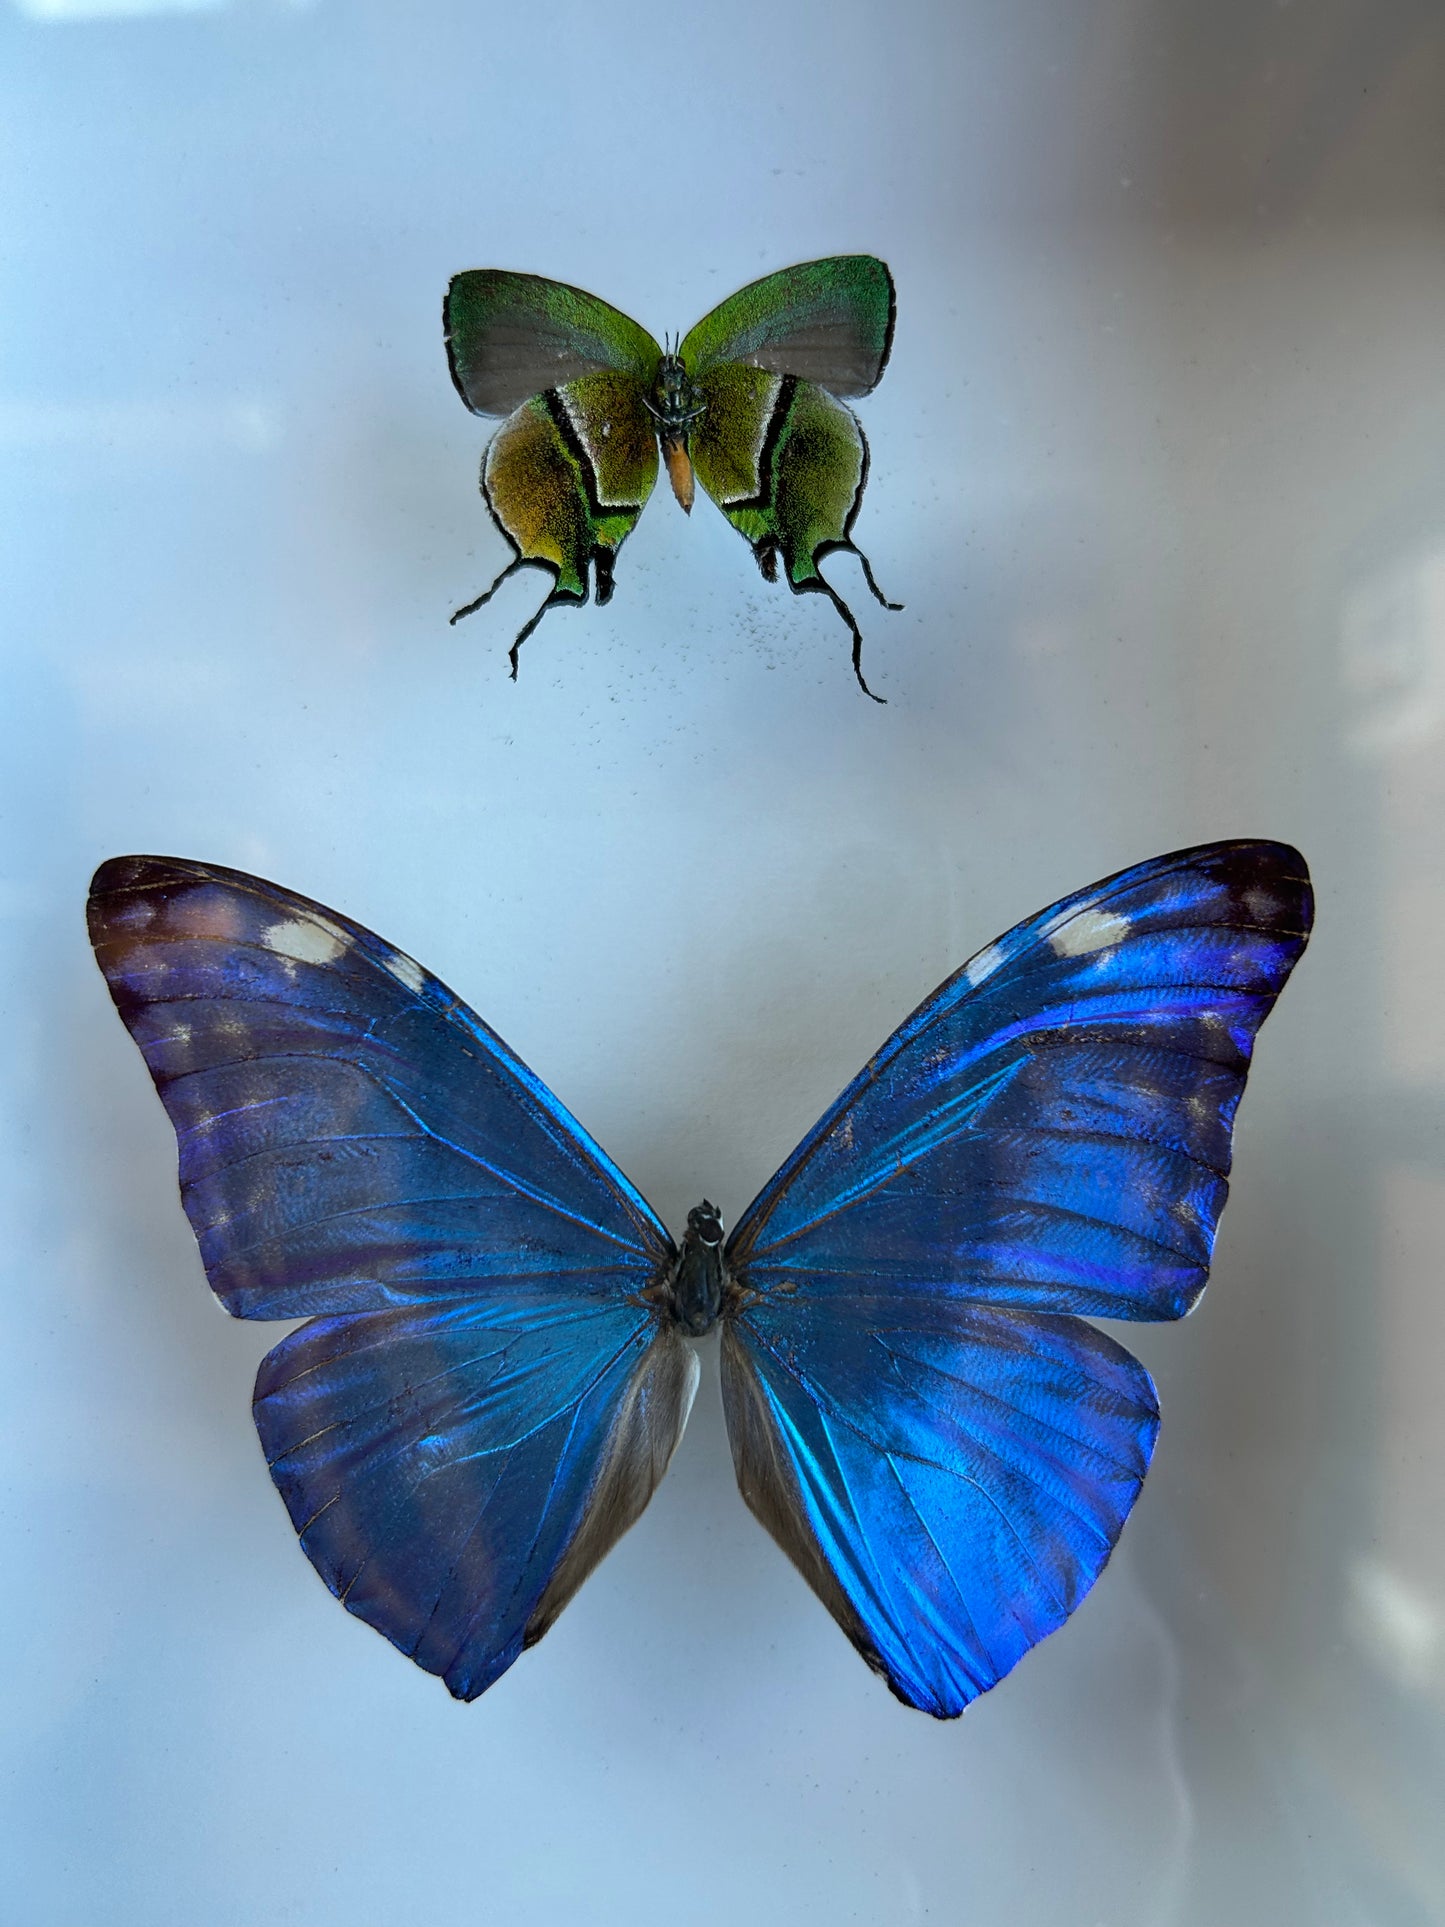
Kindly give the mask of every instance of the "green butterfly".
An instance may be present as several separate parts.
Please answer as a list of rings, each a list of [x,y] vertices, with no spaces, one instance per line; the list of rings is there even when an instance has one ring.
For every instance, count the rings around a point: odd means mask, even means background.
[[[719,304],[674,347],[665,348],[619,310],[579,289],[541,277],[485,268],[453,277],[443,307],[452,380],[473,413],[506,416],[482,459],[481,488],[491,514],[516,554],[486,592],[451,616],[454,623],[482,606],[509,575],[529,564],[551,571],[555,586],[510,648],[514,679],[520,647],[552,605],[586,603],[590,562],[599,605],[611,598],[615,553],[637,521],[657,478],[660,449],[678,503],[690,513],[696,479],[751,545],[765,579],[775,582],[780,555],[791,590],[825,593],[852,632],[854,672],[864,692],[859,624],[816,565],[836,549],[855,553],[876,600],[892,609],[850,536],[869,468],[862,428],[843,400],[871,392],[887,364],[895,316],[894,283],[884,263],[858,254],[797,265],[758,280]]]

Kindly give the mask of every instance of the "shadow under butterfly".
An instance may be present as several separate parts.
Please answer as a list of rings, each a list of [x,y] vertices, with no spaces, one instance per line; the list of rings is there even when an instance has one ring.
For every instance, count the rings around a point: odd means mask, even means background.
[[[213,1291],[240,1318],[305,1319],[260,1364],[253,1413],[269,1465],[308,1557],[341,1601],[464,1700],[477,1697],[545,1632],[586,1575],[644,1509],[682,1433],[699,1372],[688,1338],[719,1324],[726,1421],[741,1492],[867,1661],[905,1703],[953,1717],[1073,1612],[1103,1567],[1142,1484],[1159,1422],[1153,1382],[1133,1356],[1084,1319],[1178,1319],[1204,1291],[1253,1039],[1307,942],[1313,903],[1303,858],[1279,843],[1227,842],[1186,850],[1124,871],[1021,924],[957,971],[893,1035],[769,1181],[727,1237],[711,1203],[691,1211],[680,1249],[633,1185],[503,1042],[424,969],[358,924],[244,872],[149,856],[108,861],[94,877],[88,915],[96,955],[178,1133],[182,1194]]]
[[[865,694],[859,623],[817,565],[838,549],[857,554],[872,595],[892,610],[851,536],[868,472],[868,443],[846,400],[869,394],[882,375],[891,346],[895,309],[893,280],[881,260],[861,255],[828,258],[782,270],[749,285],[713,309],[674,347],[665,348],[618,309],[574,287],[541,277],[486,268],[457,274],[449,285],[442,314],[452,377],[466,405],[478,415],[507,416],[483,456],[481,491],[515,557],[485,592],[452,616],[453,623],[479,609],[514,571],[533,565],[553,574],[552,592],[518,634],[509,654],[515,679],[520,647],[552,606],[587,602],[591,566],[599,605],[612,597],[614,557],[651,495],[662,456],[678,503],[690,514],[696,480],[751,545],[765,579],[775,582],[780,558],[791,590],[826,594],[853,635],[853,669]]]

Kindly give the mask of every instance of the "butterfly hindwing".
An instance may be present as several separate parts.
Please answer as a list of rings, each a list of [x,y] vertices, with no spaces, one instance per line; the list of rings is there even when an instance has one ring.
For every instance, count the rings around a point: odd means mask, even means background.
[[[864,396],[879,381],[890,351],[895,313],[894,287],[887,267],[873,256],[844,256],[807,263],[762,278],[721,303],[686,336],[679,352],[706,405],[690,439],[692,459],[701,485],[751,546],[765,578],[773,580],[780,557],[790,589],[826,594],[851,631],[855,677],[869,695],[861,668],[862,635],[853,613],[819,571],[819,561],[839,549],[857,554],[875,599],[891,608],[851,536],[867,477],[868,449],[861,427],[840,397]]]
[[[724,363],[701,375],[698,385],[707,409],[692,434],[691,455],[700,484],[752,548],[765,578],[773,581],[780,557],[790,589],[826,594],[852,633],[854,673],[868,694],[861,670],[862,635],[854,615],[819,571],[819,561],[841,549],[858,555],[873,594],[884,602],[866,559],[850,539],[868,470],[868,446],[853,412],[819,385],[742,363]]]
[[[1231,1127],[1257,1032],[1305,945],[1313,913],[1307,871],[1297,852],[1275,843],[1233,843],[1188,850],[1121,873],[1022,924],[951,977],[881,1049],[738,1222],[726,1254],[740,1293],[724,1350],[730,1432],[743,1495],[899,1696],[942,1716],[959,1712],[1075,1606],[1106,1561],[1147,1465],[1158,1415],[1147,1373],[1077,1315],[1156,1319],[1182,1316],[1203,1290],[1228,1179]]]
[[[253,1411],[270,1470],[309,1558],[337,1598],[465,1700],[475,1698],[545,1631],[588,1572],[639,1515],[664,1471],[691,1408],[697,1359],[673,1330],[639,1318],[633,1307],[509,1282],[482,1298],[446,1306],[313,1321],[272,1349],[258,1372]]]
[[[532,564],[552,573],[553,590],[515,639],[509,658],[515,677],[518,651],[550,607],[587,602],[590,568],[595,571],[597,602],[611,599],[615,555],[649,499],[658,471],[657,439],[637,380],[630,375],[602,371],[528,399],[499,428],[483,457],[482,490],[494,520],[513,548],[514,560],[481,596],[454,615],[453,622],[485,603],[502,581],[518,569]]]
[[[319,905],[243,873],[161,858],[122,858],[102,866],[93,883],[88,917],[98,960],[177,1131],[182,1194],[213,1289],[233,1316],[312,1319],[273,1350],[258,1373],[255,1414],[268,1461],[309,1556],[344,1603],[467,1698],[482,1690],[546,1624],[642,1507],[680,1434],[696,1373],[686,1349],[643,1298],[676,1259],[670,1239],[638,1192],[510,1050],[434,978],[369,932]]]
[[[1081,1320],[923,1303],[896,1293],[837,1302],[816,1322],[795,1305],[763,1301],[725,1328],[722,1346],[724,1404],[740,1489],[747,1503],[808,1579],[863,1656],[906,1703],[949,1718],[1009,1671],[1028,1648],[1063,1623],[1100,1572],[1142,1483],[1159,1420],[1149,1374],[1122,1348]]]

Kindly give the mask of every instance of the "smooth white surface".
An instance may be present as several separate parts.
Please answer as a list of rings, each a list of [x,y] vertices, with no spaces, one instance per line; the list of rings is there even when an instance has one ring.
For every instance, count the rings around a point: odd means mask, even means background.
[[[2,15],[8,199],[0,433],[5,620],[6,1266],[0,1333],[6,1712],[0,1727],[0,1913],[25,1927],[708,1920],[1411,1927],[1441,1917],[1445,1582],[1442,1560],[1445,806],[1444,19],[1426,6],[1128,4],[359,6],[137,7],[28,2]],[[99,858],[137,849],[253,867],[367,922],[469,998],[595,1132],[675,1226],[704,1191],[733,1216],[892,1025],[972,950],[1061,893],[1166,847],[1243,832],[1297,840],[1318,879],[1316,940],[1260,1044],[1211,1291],[1188,1325],[1124,1333],[1158,1376],[1166,1417],[1153,1472],[1114,1563],[1077,1617],[955,1726],[908,1714],[865,1670],[735,1495],[710,1355],[694,1420],[659,1498],[538,1649],[468,1709],[336,1607],[297,1549],[249,1425],[249,1380],[276,1331],[217,1315],[174,1192],[171,1133],[84,944],[83,895]],[[830,571],[863,619],[877,708],[857,693],[831,609],[762,584],[743,544],[704,501],[688,522],[661,491],[620,558],[611,607],[551,615],[507,681],[506,646],[544,584],[526,575],[455,631],[444,620],[504,559],[474,486],[485,434],[447,380],[438,301],[453,270],[492,263],[563,276],[670,330],[760,271],[846,248],[883,253],[901,291],[893,366],[862,412],[875,463],[857,534],[904,615],[878,610],[844,557]]]

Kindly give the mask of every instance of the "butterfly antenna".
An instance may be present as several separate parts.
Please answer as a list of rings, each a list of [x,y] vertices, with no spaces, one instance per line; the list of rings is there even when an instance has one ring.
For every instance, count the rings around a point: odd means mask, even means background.
[[[524,559],[519,555],[502,571],[488,588],[472,602],[456,610],[448,620],[451,625],[475,612],[488,602],[496,591],[507,578],[524,565]]]

